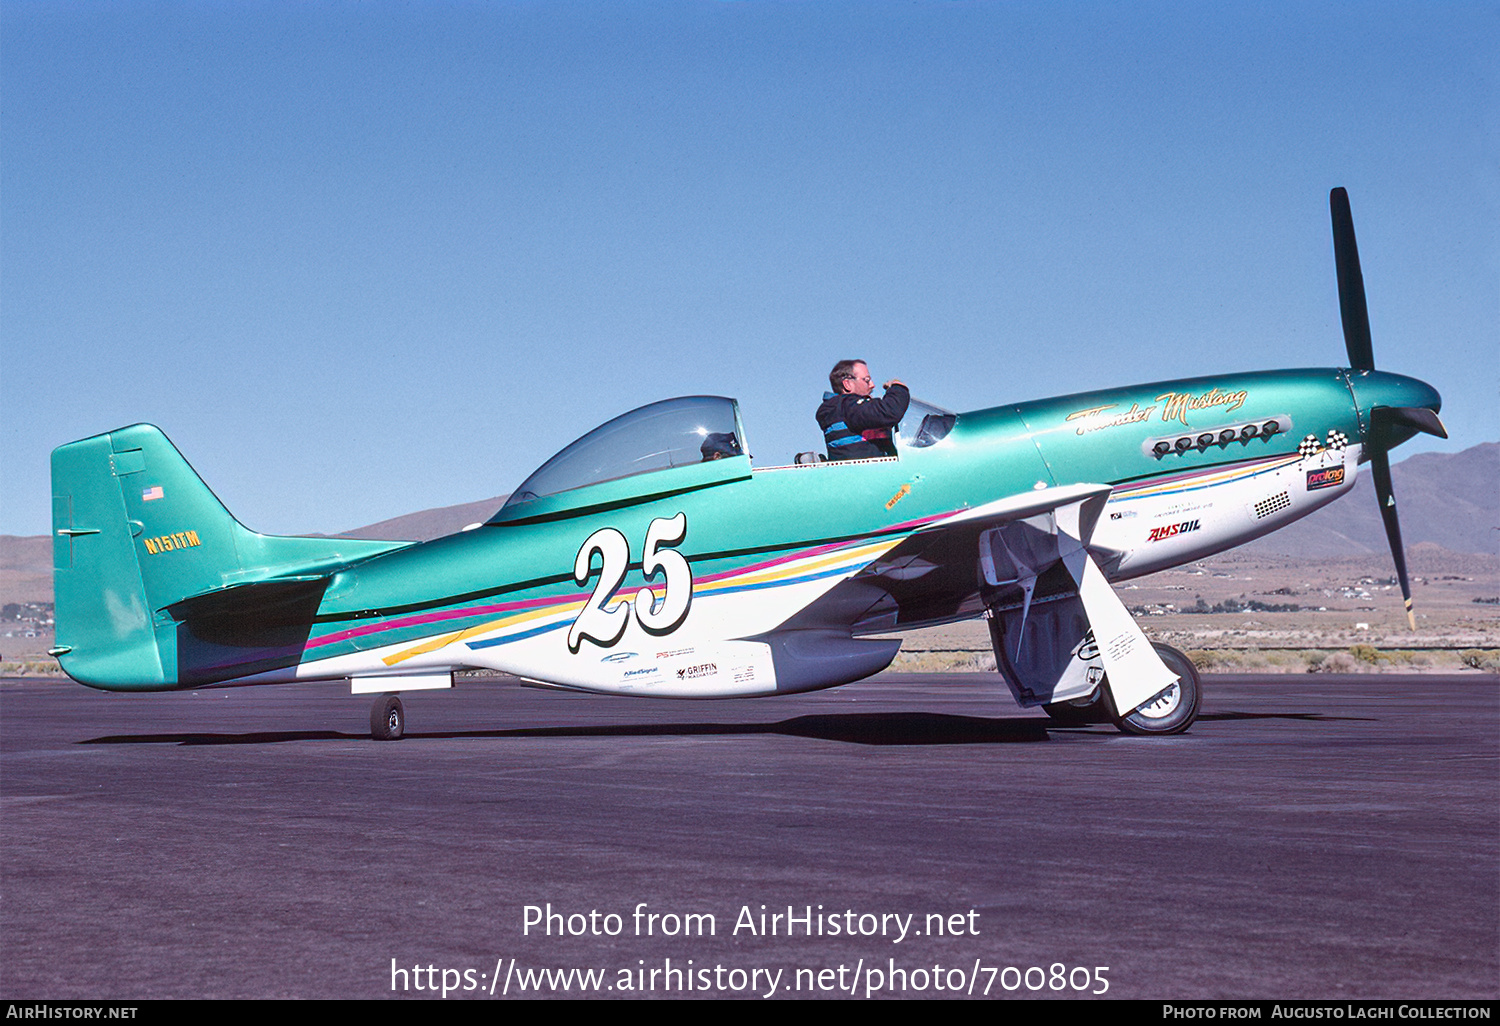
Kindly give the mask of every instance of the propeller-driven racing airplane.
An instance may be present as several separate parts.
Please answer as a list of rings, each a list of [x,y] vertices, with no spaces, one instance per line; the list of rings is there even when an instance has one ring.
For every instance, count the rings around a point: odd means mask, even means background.
[[[405,726],[399,691],[451,686],[455,671],[486,668],[573,690],[671,697],[737,697],[809,691],[856,681],[888,666],[901,643],[878,635],[985,615],[999,668],[1021,706],[1042,705],[1060,723],[1110,720],[1130,734],[1173,734],[1188,728],[1198,713],[1199,676],[1182,652],[1148,642],[1110,584],[1206,557],[1282,527],[1351,490],[1362,463],[1371,464],[1409,618],[1411,604],[1390,479],[1388,451],[1420,431],[1443,435],[1438,392],[1420,381],[1375,370],[1348,198],[1341,188],[1330,197],[1348,368],[1284,370],[1162,382],[955,414],[914,401],[898,432],[896,457],[752,468],[735,400],[707,395],[657,402],[612,420],[569,445],[532,474],[485,525],[424,543],[258,535],[237,523],[158,428],[139,424],[61,446],[52,455],[57,642],[53,651],[72,678],[97,689],[141,691],[337,680],[377,697],[370,718],[376,738],[400,738]]]

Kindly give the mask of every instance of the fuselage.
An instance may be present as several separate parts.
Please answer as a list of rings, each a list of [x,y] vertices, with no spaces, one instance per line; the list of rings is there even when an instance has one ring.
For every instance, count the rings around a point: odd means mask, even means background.
[[[756,468],[742,455],[615,477],[507,507],[482,527],[356,561],[330,575],[307,574],[224,595],[223,612],[185,617],[173,631],[155,630],[163,666],[176,666],[155,688],[338,678],[412,680],[468,667],[498,669],[569,687],[662,695],[757,694],[776,690],[765,642],[792,625],[810,638],[798,617],[842,582],[878,571],[904,579],[901,608],[844,608],[816,634],[824,652],[858,636],[975,616],[985,611],[976,566],[927,573],[881,564],[882,557],[918,532],[1005,498],[1087,484],[1113,488],[1088,547],[1108,578],[1119,581],[1201,558],[1276,530],[1352,488],[1374,406],[1438,408],[1437,393],[1421,382],[1391,374],[1315,368],[1158,382],[945,416],[902,428],[908,441],[895,458]],[[797,687],[822,686],[818,669]]]

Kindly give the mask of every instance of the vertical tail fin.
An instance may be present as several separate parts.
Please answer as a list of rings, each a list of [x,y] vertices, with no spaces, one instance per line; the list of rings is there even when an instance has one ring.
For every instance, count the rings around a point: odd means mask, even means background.
[[[239,524],[160,430],[150,425],[136,425],[61,446],[52,453],[54,571],[57,638],[55,653],[70,676],[88,685],[121,690],[158,690],[189,683],[178,664],[179,625],[166,608],[187,598],[294,574],[328,574],[356,560],[397,547],[391,543],[336,539],[275,537],[256,534]]]

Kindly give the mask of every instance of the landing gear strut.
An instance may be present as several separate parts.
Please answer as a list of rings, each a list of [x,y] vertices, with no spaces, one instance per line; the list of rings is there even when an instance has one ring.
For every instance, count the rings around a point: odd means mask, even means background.
[[[399,740],[403,737],[405,724],[404,709],[399,697],[394,694],[386,694],[377,698],[371,708],[370,718],[371,734],[374,739],[390,741]]]

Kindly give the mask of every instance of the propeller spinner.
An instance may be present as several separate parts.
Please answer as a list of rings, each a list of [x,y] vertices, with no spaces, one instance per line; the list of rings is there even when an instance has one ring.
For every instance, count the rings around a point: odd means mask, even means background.
[[[1410,628],[1415,630],[1413,605],[1391,476],[1389,450],[1419,431],[1444,438],[1448,435],[1437,415],[1438,398],[1433,390],[1410,379],[1389,376],[1395,393],[1406,386],[1420,386],[1429,396],[1426,405],[1380,404],[1378,398],[1371,407],[1365,447],[1371,462],[1378,501]],[[1359,380],[1364,377],[1386,378],[1375,371],[1365,292],[1347,191],[1340,187],[1330,191],[1330,206],[1341,315],[1348,356],[1356,395],[1385,391],[1374,383]],[[1413,396],[1413,404],[1424,399]]]

